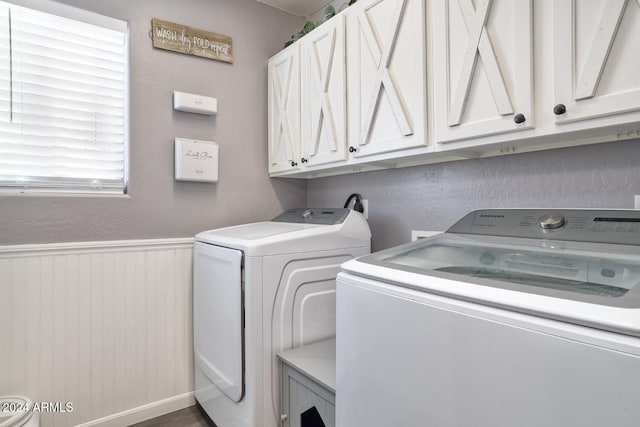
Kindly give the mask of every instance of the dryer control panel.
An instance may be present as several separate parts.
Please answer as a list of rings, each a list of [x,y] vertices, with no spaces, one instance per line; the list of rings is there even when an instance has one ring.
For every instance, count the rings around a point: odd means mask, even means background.
[[[485,235],[585,242],[613,244],[640,245],[640,210],[607,210],[515,209],[490,209],[474,211],[468,214],[446,231],[450,233]]]
[[[271,221],[279,222],[302,223],[324,225],[333,225],[343,223],[352,210],[345,208],[294,208],[286,211],[276,217]]]

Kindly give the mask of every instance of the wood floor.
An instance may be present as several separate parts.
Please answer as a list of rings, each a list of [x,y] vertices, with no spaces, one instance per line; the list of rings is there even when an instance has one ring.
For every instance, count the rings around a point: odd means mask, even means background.
[[[215,425],[207,416],[201,408],[196,405],[146,421],[132,425],[131,427],[215,427]]]

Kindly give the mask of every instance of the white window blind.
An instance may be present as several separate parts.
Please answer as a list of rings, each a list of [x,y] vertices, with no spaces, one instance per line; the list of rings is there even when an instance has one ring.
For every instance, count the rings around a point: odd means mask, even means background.
[[[126,193],[127,97],[128,67],[126,22],[117,29],[77,20],[78,10],[73,11],[74,19],[0,2],[0,189],[24,192],[39,191]]]

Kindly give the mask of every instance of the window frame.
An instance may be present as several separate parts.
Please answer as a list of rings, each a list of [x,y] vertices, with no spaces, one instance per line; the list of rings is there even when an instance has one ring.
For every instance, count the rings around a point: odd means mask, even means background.
[[[7,186],[0,182],[0,196],[9,196],[13,195],[26,196],[83,196],[114,197],[123,196],[128,197],[129,188],[130,142],[130,83],[131,79],[130,60],[130,30],[129,23],[125,20],[104,15],[87,10],[49,0],[0,0],[10,7],[16,6],[65,18],[88,24],[94,25],[123,33],[124,39],[124,56],[123,60],[124,72],[124,106],[123,110],[124,118],[123,130],[124,134],[123,149],[123,183],[122,188],[110,190],[94,188],[74,186],[71,179],[61,179],[62,185],[50,188],[40,187],[31,187]],[[51,182],[57,181],[53,176]]]

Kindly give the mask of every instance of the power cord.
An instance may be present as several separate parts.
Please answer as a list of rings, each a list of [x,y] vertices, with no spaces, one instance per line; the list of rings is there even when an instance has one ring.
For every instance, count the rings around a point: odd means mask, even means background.
[[[364,211],[364,207],[362,203],[362,196],[358,193],[352,193],[347,199],[344,205],[344,208],[347,208],[352,200],[355,198],[355,200],[353,206],[353,210],[363,213]]]

